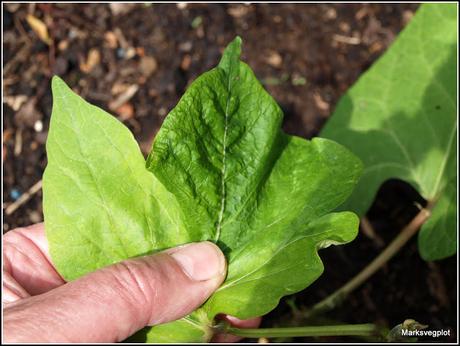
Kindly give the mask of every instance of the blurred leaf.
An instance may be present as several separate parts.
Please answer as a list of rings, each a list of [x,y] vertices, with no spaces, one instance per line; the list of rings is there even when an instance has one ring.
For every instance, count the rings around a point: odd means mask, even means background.
[[[456,253],[456,192],[457,162],[456,158],[457,118],[457,92],[456,88],[457,64],[457,4],[424,4],[391,47],[350,89],[340,101],[333,115],[320,134],[344,144],[361,158],[365,165],[363,176],[353,194],[343,207],[364,214],[371,204],[380,185],[387,179],[398,178],[406,181],[413,185],[425,199],[438,202],[434,208],[432,218],[423,226],[419,236],[419,250],[424,259],[433,261]]]

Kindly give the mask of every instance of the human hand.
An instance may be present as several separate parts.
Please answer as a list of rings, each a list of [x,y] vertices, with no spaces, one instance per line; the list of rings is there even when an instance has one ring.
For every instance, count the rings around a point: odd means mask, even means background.
[[[71,282],[66,283],[53,267],[42,223],[30,227],[13,230],[3,236],[4,248],[4,277],[3,284],[4,340],[8,342],[115,342],[123,340],[145,326],[163,323],[183,317],[199,307],[223,282],[226,272],[226,261],[220,249],[211,242],[195,243],[167,250],[158,254],[131,259],[103,268]],[[226,315],[229,322],[238,327],[257,327],[261,319],[242,321]],[[238,341],[237,337],[225,335],[217,335],[213,341],[229,342]]]

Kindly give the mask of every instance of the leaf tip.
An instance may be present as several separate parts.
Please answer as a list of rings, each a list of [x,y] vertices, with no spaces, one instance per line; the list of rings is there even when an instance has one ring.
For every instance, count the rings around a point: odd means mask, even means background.
[[[57,91],[61,88],[63,87],[67,87],[66,83],[58,76],[56,75],[55,74],[52,78],[51,83],[51,87],[53,95],[56,95]]]
[[[234,41],[235,43],[236,44],[240,46],[242,45],[242,39],[238,34],[233,41],[232,40],[232,44]]]
[[[225,49],[225,52],[230,50],[238,52],[238,56],[240,54],[241,50],[242,42],[243,42],[241,37],[237,35],[227,46]]]
[[[235,70],[234,67],[239,61],[241,53],[242,40],[240,36],[236,36],[227,46],[225,49],[220,62],[218,66],[228,73],[230,73]]]
[[[63,80],[57,75],[53,75],[52,79],[51,83],[52,81],[52,86],[56,86],[60,83],[63,83]]]

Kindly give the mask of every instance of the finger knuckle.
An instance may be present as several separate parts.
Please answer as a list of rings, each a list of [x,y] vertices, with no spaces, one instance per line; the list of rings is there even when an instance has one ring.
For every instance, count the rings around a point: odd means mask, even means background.
[[[128,308],[137,311],[141,310],[148,319],[151,314],[152,306],[156,305],[158,298],[159,292],[162,286],[161,271],[157,269],[145,261],[139,260],[126,260],[115,265],[113,269],[113,274],[117,291],[119,291],[120,298],[127,304]]]

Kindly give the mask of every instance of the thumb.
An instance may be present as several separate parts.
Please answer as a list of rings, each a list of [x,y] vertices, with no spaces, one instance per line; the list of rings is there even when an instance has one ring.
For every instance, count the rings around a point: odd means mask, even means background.
[[[224,256],[218,247],[210,242],[188,244],[153,255],[127,260],[104,268],[41,295],[26,298],[7,305],[4,310],[4,337],[7,342],[115,342],[123,340],[145,326],[163,323],[183,317],[201,305],[219,286],[223,282],[226,271],[226,264]]]

